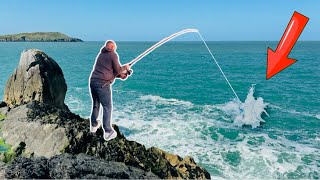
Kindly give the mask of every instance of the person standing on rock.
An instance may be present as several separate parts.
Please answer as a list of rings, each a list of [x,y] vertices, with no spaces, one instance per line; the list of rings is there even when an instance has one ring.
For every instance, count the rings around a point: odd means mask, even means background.
[[[97,120],[99,113],[101,103],[103,110],[102,124],[104,132],[104,140],[108,141],[116,137],[117,135],[116,131],[112,128],[111,124],[112,120],[112,90],[111,86],[117,76],[118,77],[124,80],[127,78],[126,72],[130,69],[130,65],[126,64],[122,66],[119,61],[119,57],[116,51],[117,46],[115,42],[109,39],[101,49],[99,54],[98,54],[90,76],[89,81],[90,92],[92,100],[92,107],[90,121],[90,130],[94,134],[101,125],[101,121]]]

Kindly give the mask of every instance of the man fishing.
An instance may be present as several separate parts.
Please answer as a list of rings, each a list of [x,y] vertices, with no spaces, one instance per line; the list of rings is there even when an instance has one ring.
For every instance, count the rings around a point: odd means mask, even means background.
[[[89,79],[91,97],[92,99],[92,108],[90,120],[90,131],[95,133],[101,125],[100,120],[97,120],[99,113],[101,103],[103,110],[102,124],[104,132],[104,140],[108,141],[116,137],[117,135],[116,131],[112,128],[111,124],[112,120],[112,91],[111,87],[116,77],[120,78],[124,80],[127,78],[127,73],[122,73],[130,70],[130,65],[126,64],[122,66],[119,61],[119,57],[116,51],[117,46],[115,42],[109,39],[101,49],[99,54],[98,54]]]

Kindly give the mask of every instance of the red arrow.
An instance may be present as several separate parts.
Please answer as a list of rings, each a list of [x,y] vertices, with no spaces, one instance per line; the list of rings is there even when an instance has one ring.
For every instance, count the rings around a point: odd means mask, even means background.
[[[297,12],[294,12],[292,17],[279,43],[275,52],[271,50],[273,49],[268,48],[267,67],[266,78],[267,80],[278,73],[291,65],[297,61],[297,60],[292,59],[288,58],[288,56],[298,39],[307,23],[309,19],[309,18]]]

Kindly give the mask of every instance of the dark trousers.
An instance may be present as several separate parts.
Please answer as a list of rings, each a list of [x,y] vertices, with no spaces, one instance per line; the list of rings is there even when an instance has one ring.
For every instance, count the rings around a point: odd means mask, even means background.
[[[103,128],[105,132],[111,132],[112,130],[111,126],[112,106],[112,92],[110,83],[105,84],[105,83],[97,81],[98,80],[91,80],[90,83],[90,88],[92,100],[92,104],[91,119],[90,118],[92,127],[97,125],[97,120],[99,113],[101,103],[103,110]]]

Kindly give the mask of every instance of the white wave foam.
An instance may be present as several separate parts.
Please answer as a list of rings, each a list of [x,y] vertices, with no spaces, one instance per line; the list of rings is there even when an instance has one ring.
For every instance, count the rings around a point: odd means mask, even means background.
[[[304,116],[311,117],[315,118],[320,119],[320,114],[314,114],[307,112],[301,112],[291,109],[287,109],[276,105],[270,104],[272,105],[267,105],[270,107],[274,109],[277,109],[281,111],[282,112],[293,114],[303,115]]]
[[[148,101],[157,102],[161,104],[168,105],[168,104],[171,105],[182,105],[189,106],[189,107],[193,105],[191,102],[187,101],[178,100],[173,98],[168,99],[160,97],[161,96],[146,95],[145,96],[141,96],[140,99],[144,101]]]
[[[74,112],[78,112],[84,110],[84,107],[82,101],[78,98],[71,95],[66,97],[66,102],[69,108]]]
[[[240,127],[244,125],[249,125],[253,128],[259,127],[261,122],[265,122],[266,121],[262,119],[261,115],[264,113],[268,115],[265,109],[268,104],[269,103],[265,103],[261,97],[255,98],[254,95],[254,84],[249,90],[249,92],[246,99],[244,103],[240,103],[239,101],[235,100],[232,101],[227,103],[226,105],[221,108],[226,114],[232,116],[234,119],[234,123],[235,125]]]
[[[282,135],[275,135],[271,138],[268,131],[265,128],[258,132],[250,129],[244,129],[235,127],[233,123],[228,117],[224,117],[220,106],[210,105],[199,105],[186,101],[175,99],[168,99],[158,96],[147,95],[127,100],[122,103],[115,102],[114,107],[113,120],[115,124],[119,125],[122,132],[124,132],[127,138],[142,143],[147,147],[156,146],[169,152],[185,156],[189,155],[195,158],[195,161],[208,169],[214,179],[218,178],[235,179],[285,179],[290,178],[289,173],[300,173],[302,178],[316,177],[319,165],[320,150],[317,145],[313,145],[320,140],[312,138],[312,140],[304,139],[302,143],[295,141],[288,140],[285,135],[299,133],[295,131],[281,132]],[[235,137],[230,138],[230,134],[235,134]]]
[[[84,102],[82,98],[88,96],[88,90],[84,88],[79,88],[75,87],[77,88],[70,88],[67,93],[65,100],[66,105],[68,106],[71,111],[83,117],[88,117],[88,110],[90,113],[91,107],[91,100],[88,102]]]
[[[305,146],[296,142],[290,141],[284,138],[272,139],[265,133],[259,134],[251,133],[245,134],[239,133],[234,142],[219,131],[220,128],[232,129],[228,123],[222,123],[215,120],[218,116],[215,113],[211,114],[211,119],[204,118],[210,114],[195,113],[189,112],[185,114],[173,111],[162,112],[162,115],[152,115],[148,112],[150,107],[143,107],[139,106],[140,110],[136,112],[135,107],[121,111],[116,110],[114,114],[117,124],[129,131],[126,135],[128,139],[137,141],[142,143],[149,147],[154,146],[159,147],[167,151],[184,156],[191,155],[195,160],[209,169],[213,168],[220,173],[220,177],[231,179],[238,179],[285,178],[288,173],[297,171],[299,168],[303,167],[305,174],[316,173],[317,164],[306,165],[302,160],[305,155],[318,156],[320,153],[318,149]],[[225,155],[229,153],[239,153],[239,163],[235,165],[226,160]],[[215,129],[213,133],[218,136],[215,141],[212,137],[212,133],[210,129]],[[261,143],[257,145],[250,145],[250,142]],[[263,138],[263,142],[258,141]],[[213,177],[218,175],[213,173]],[[236,128],[231,131],[237,131]],[[194,118],[187,118],[191,116]]]
[[[291,141],[282,136],[277,136],[277,138],[270,138],[266,130],[257,134],[255,131],[243,133],[241,129],[236,128],[230,121],[222,120],[221,107],[213,105],[198,105],[185,101],[179,104],[180,100],[172,101],[161,97],[148,95],[150,96],[141,96],[138,101],[127,102],[127,104],[115,107],[114,112],[114,122],[119,125],[125,133],[128,139],[143,143],[147,147],[155,146],[163,149],[169,152],[185,156],[189,155],[195,158],[196,162],[207,168],[211,173],[213,178],[240,179],[261,179],[290,178],[288,174],[303,171],[301,177],[308,177],[314,175],[318,168],[317,161],[313,159],[320,155],[320,150],[315,147],[307,146],[308,140],[301,144],[299,142]],[[238,159],[231,162],[226,158],[232,156],[235,154]],[[233,139],[228,136],[228,132],[238,134]],[[311,158],[312,163],[302,161],[306,157]],[[253,97],[253,90],[248,93]],[[285,134],[290,134],[291,132],[282,132]],[[193,106],[185,106],[185,104],[191,105]]]

